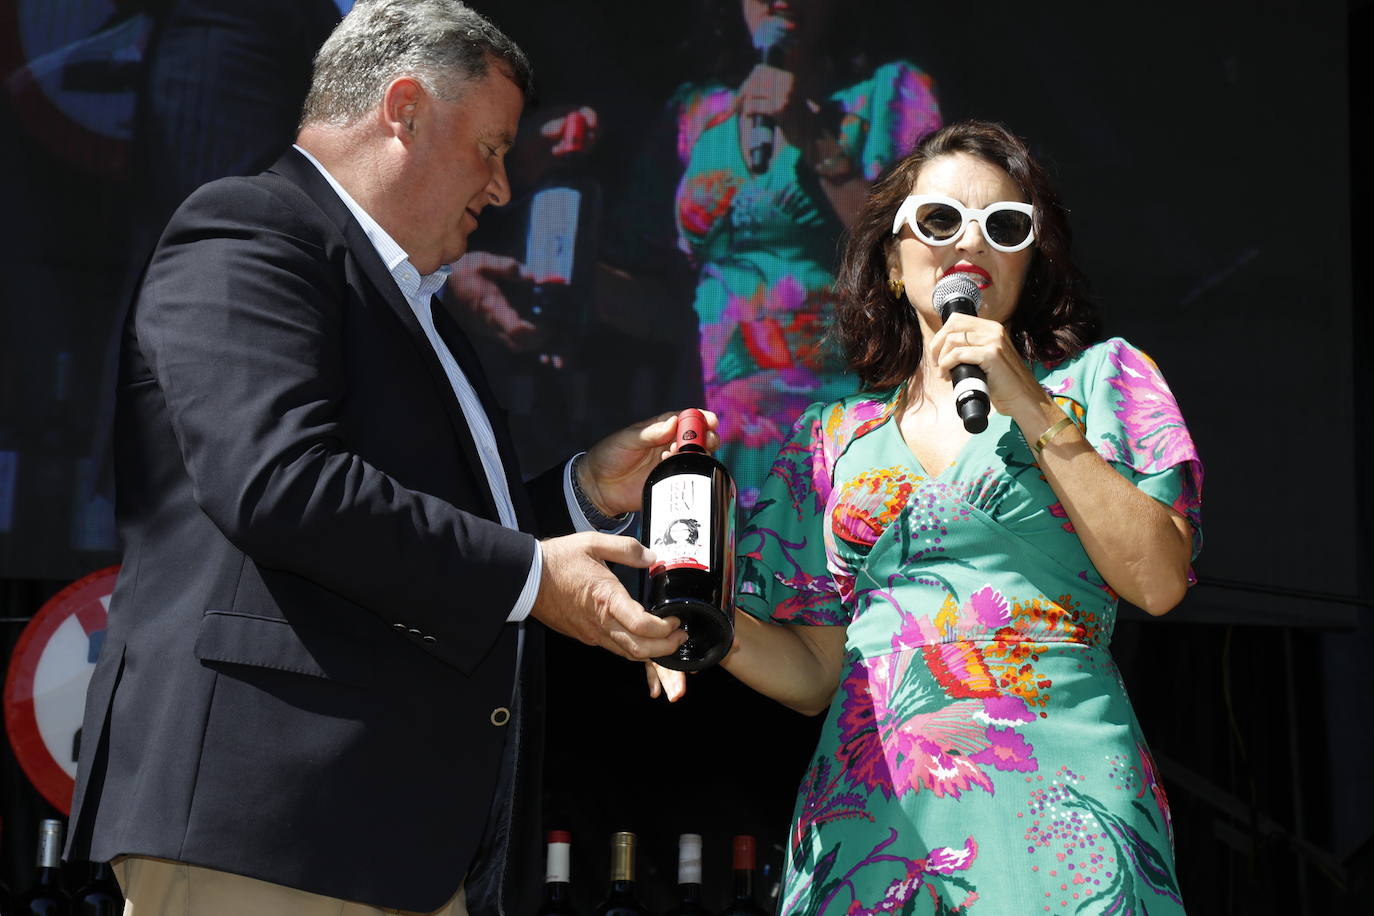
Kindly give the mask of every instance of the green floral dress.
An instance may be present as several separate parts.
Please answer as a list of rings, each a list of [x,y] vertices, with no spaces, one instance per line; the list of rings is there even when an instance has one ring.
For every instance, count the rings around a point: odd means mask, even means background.
[[[795,147],[782,143],[761,174],[751,174],[741,153],[734,89],[716,84],[683,86],[672,100],[682,174],[675,196],[675,216],[680,248],[687,253],[698,275],[693,302],[700,324],[700,346],[706,403],[720,418],[718,458],[729,467],[738,485],[741,506],[750,507],[793,418],[810,402],[843,397],[858,388],[837,350],[821,345],[833,317],[833,269],[842,228],[816,177]],[[839,142],[862,178],[871,181],[941,123],[930,77],[909,62],[897,61],[879,66],[869,78],[834,93],[829,100],[839,108]]]
[[[1118,598],[1101,579],[1015,424],[999,414],[937,475],[921,467],[892,420],[896,392],[851,397],[805,410],[779,454],[740,542],[740,609],[785,624],[847,626],[845,666],[817,749],[799,790],[782,903],[783,914],[984,913],[1169,914],[1183,911],[1174,871],[1169,806],[1109,649]],[[1113,338],[1056,367],[1034,366],[1038,378],[1111,465],[1139,488],[1189,519],[1200,547],[1201,464],[1175,401],[1153,361],[1126,342]]]

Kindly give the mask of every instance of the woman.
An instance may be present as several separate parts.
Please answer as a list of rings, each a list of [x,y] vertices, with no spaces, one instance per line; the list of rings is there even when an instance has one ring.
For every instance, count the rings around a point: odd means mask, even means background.
[[[939,114],[930,79],[910,62],[897,60],[874,67],[861,55],[848,55],[833,38],[835,0],[728,0],[738,12],[721,9],[701,19],[719,30],[714,46],[739,57],[716,64],[723,77],[680,87],[671,101],[680,173],[674,209],[680,249],[687,253],[697,276],[693,304],[698,317],[706,403],[722,418],[720,458],[734,473],[744,508],[750,506],[792,419],[806,404],[850,394],[856,386],[837,352],[818,345],[833,319],[831,264],[840,234],[851,222],[872,180],[923,135],[939,126]]]
[[[1099,325],[1072,260],[1064,211],[1025,144],[998,125],[966,121],[934,133],[875,186],[857,219],[839,273],[839,335],[864,392],[804,411],[778,457],[739,545],[737,644],[723,664],[741,681],[799,711],[829,716],[797,800],[782,911],[788,914],[899,912],[1182,913],[1173,865],[1168,807],[1156,771],[1108,650],[1118,595],[1156,615],[1182,599],[1199,542],[1201,465],[1169,389],[1148,357],[1119,338],[1091,345]],[[983,368],[993,409],[986,431],[971,437],[956,414],[949,375],[959,363]],[[981,289],[982,311],[942,322],[930,304],[935,283],[955,273],[970,277]],[[651,690],[681,696],[682,677],[651,669]]]

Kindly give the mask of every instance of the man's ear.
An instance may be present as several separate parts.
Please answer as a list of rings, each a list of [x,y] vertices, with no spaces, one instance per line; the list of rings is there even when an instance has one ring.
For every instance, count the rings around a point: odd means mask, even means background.
[[[417,118],[421,113],[428,100],[425,90],[415,78],[408,76],[401,76],[391,81],[385,89],[380,112],[380,116],[389,133],[406,143],[413,137]]]

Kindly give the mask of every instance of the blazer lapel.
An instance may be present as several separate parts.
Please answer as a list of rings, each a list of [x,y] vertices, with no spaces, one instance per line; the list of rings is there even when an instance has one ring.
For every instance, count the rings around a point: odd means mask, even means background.
[[[344,202],[315,167],[295,149],[290,149],[269,171],[288,180],[311,199],[339,228],[345,239],[348,252],[372,288],[374,295],[385,303],[405,329],[443,404],[454,434],[460,445],[478,492],[483,496],[486,517],[495,521],[500,517],[476,447],[471,428],[441,362],[418,320],[374,246]],[[454,353],[470,382],[480,378],[480,365],[475,372]],[[479,388],[479,396],[491,419],[490,401]],[[432,303],[436,324],[443,309]],[[517,515],[523,527],[526,519],[517,508]],[[502,455],[510,455],[502,444]],[[503,465],[510,462],[503,456]]]

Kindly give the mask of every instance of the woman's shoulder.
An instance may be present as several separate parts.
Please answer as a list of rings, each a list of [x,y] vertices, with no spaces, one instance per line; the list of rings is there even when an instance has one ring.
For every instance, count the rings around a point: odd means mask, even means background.
[[[1097,392],[1111,392],[1145,387],[1167,389],[1167,385],[1157,364],[1144,350],[1121,337],[1113,337],[1092,344],[1076,355],[1057,363],[1044,365],[1040,377],[1042,387],[1053,396],[1068,398],[1086,406]]]
[[[895,407],[898,388],[879,391],[861,391],[830,402],[816,402],[806,409],[798,420],[796,433],[814,438],[824,438],[829,446],[837,454],[843,452],[849,443],[886,422]]]
[[[1073,356],[1054,361],[1047,361],[1041,364],[1045,377],[1086,379],[1094,376],[1108,366],[1120,362],[1121,358],[1150,359],[1143,351],[1122,337],[1111,337],[1088,345]]]
[[[928,90],[933,87],[933,79],[915,63],[907,59],[895,59],[878,64],[868,73],[837,92],[836,96],[842,99],[867,98],[880,94],[884,95],[905,90],[909,93],[912,87],[920,86]]]

